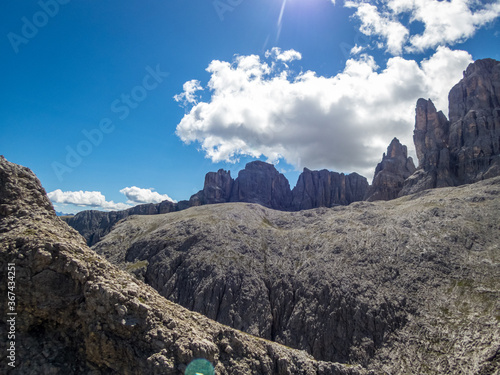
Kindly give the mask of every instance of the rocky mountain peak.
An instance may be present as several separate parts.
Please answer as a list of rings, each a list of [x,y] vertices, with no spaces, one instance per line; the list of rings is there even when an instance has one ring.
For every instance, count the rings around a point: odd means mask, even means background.
[[[231,176],[230,172],[220,168],[217,172],[210,172],[206,174],[204,184],[204,189],[194,195],[190,199],[190,206],[197,206],[207,204],[212,204],[229,202],[234,181]]]
[[[254,161],[247,164],[245,168],[239,172],[238,176],[233,185],[230,202],[237,202],[259,203],[266,207],[282,210],[288,210],[292,197],[289,183],[285,176],[277,171],[274,165],[260,161]]]
[[[406,160],[407,156],[408,158],[407,148],[406,146],[401,144],[398,138],[394,138],[391,142],[387,149],[387,153],[383,155],[383,159],[385,157],[393,159],[398,158],[402,158]]]
[[[449,123],[442,111],[437,111],[435,106],[431,100],[419,99],[416,106],[416,111],[414,137],[416,152],[419,163],[419,167],[426,169],[435,168],[439,163],[440,150],[446,148],[449,132]]]
[[[435,107],[430,100],[419,99],[416,108],[416,121],[414,135],[415,148],[419,162],[418,170],[405,183],[400,195],[405,195],[432,188],[461,185],[500,175],[500,62],[492,59],[484,59],[472,63],[464,73],[463,79],[450,90],[449,97],[449,122],[441,111],[437,112]]]
[[[318,171],[312,171],[305,167],[292,192],[292,210],[300,210],[321,207],[332,207],[338,205],[346,205],[356,201],[362,200],[368,187],[368,183],[366,178],[356,173],[346,175],[342,173],[332,172],[325,169]]]
[[[376,167],[373,181],[364,198],[369,201],[382,200],[388,200],[397,198],[403,186],[406,179],[415,172],[415,168],[412,157],[408,157],[407,147],[401,144],[396,137],[391,142],[387,149],[387,153],[383,154],[382,160]]]
[[[450,90],[449,99],[450,134],[448,142],[451,158],[451,168],[459,183],[469,183],[499,175],[500,171],[500,62],[492,59],[483,59],[471,64],[466,71],[462,80]]]

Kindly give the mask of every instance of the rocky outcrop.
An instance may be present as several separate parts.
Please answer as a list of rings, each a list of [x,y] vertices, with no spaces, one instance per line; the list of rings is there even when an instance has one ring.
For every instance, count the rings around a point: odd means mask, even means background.
[[[205,175],[204,189],[194,195],[190,198],[189,202],[192,207],[201,205],[210,204],[225,203],[230,201],[234,181],[231,177],[230,172],[219,168],[218,172],[210,172]]]
[[[383,153],[382,161],[377,165],[372,183],[365,196],[365,200],[370,201],[385,200],[389,200],[397,198],[407,178],[414,173],[416,169],[412,158],[408,156],[407,147],[401,144],[397,138],[394,138],[387,149],[387,154]]]
[[[363,200],[368,188],[368,183],[365,177],[361,176],[356,173],[346,175],[328,171],[329,170],[313,171],[305,168],[299,177],[298,181],[292,192],[292,197],[291,210],[295,211],[320,207],[332,207],[338,205],[347,205],[354,202]]]
[[[40,183],[29,169],[10,163],[0,157],[0,268],[0,294],[6,298],[8,290],[16,303],[1,303],[0,327],[5,337],[0,342],[2,353],[0,363],[3,373],[18,374],[158,374],[182,375],[192,360],[204,358],[213,365],[217,374],[325,374],[354,375],[367,373],[359,366],[347,366],[335,363],[317,361],[305,353],[248,335],[217,323],[201,315],[189,311],[163,298],[153,289],[112,265],[87,247],[82,237],[57,217]],[[7,341],[7,332],[16,335]]]
[[[399,195],[402,196],[418,192],[423,190],[458,185],[455,176],[451,173],[450,166],[450,152],[448,147],[449,131],[449,123],[444,114],[440,111],[438,112],[431,100],[419,99],[417,103],[416,112],[416,123],[414,133],[414,140],[417,157],[419,161],[418,170],[405,181]]]
[[[464,74],[464,78],[449,92],[449,108],[450,130],[448,145],[450,152],[450,169],[460,184],[470,183],[500,175],[500,62],[492,59],[485,59],[477,61],[469,66]]]
[[[285,176],[277,171],[275,167],[271,164],[259,161],[255,161],[247,164],[245,168],[239,172],[238,176],[233,185],[231,195],[230,202],[240,202],[257,203],[269,208],[280,210],[289,210],[292,197],[289,183]]]
[[[413,196],[385,202],[356,202],[349,205],[295,212],[271,210],[255,204],[233,203],[195,207],[166,215],[131,217],[120,223],[93,249],[124,269],[140,268],[145,281],[170,300],[237,329],[305,351],[321,360],[361,363],[381,374],[440,374],[445,373],[490,374],[498,366],[500,342],[500,323],[497,318],[500,298],[500,268],[498,264],[500,233],[498,214],[500,207],[500,177],[460,188],[435,189]]]
[[[465,184],[500,175],[500,62],[490,59],[476,61],[467,68],[461,81],[449,93],[449,122],[441,111],[438,112],[430,100],[418,99],[416,110],[416,120],[414,139],[419,165],[418,170],[405,183],[400,195],[406,195],[427,189]]]
[[[229,172],[221,169],[217,172],[209,172],[206,176],[203,190],[191,196],[190,200],[176,203],[165,201],[158,204],[144,204],[122,211],[106,212],[91,210],[81,212],[72,217],[64,217],[63,219],[85,237],[89,246],[96,244],[110,231],[115,224],[131,215],[154,215],[179,211],[192,207],[210,204],[237,202],[257,203],[269,208],[286,211],[299,210],[320,207],[331,207],[335,205],[343,205],[362,200],[365,194],[368,184],[365,178],[355,173],[348,175],[340,174],[324,170],[318,172],[305,169],[299,178],[298,187],[292,192],[288,181],[284,175],[278,172],[273,165],[259,161],[254,161],[247,164],[246,168],[240,171],[237,178],[233,180]]]

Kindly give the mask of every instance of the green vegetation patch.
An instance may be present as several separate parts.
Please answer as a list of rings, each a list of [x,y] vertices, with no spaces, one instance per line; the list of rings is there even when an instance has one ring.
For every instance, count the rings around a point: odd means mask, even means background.
[[[134,263],[127,264],[125,268],[126,271],[131,272],[143,268],[147,268],[147,267],[149,264],[150,263],[146,260],[141,260],[143,261],[138,261]]]

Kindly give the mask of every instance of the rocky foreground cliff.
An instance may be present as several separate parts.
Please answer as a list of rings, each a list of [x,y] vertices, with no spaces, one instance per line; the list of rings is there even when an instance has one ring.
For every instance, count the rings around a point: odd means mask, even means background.
[[[235,330],[215,322],[199,314],[191,312],[161,297],[157,291],[109,263],[87,247],[83,238],[65,223],[57,218],[44,189],[30,170],[10,163],[0,156],[0,287],[2,298],[0,321],[1,339],[0,373],[13,374],[184,374],[187,365],[195,358],[205,358],[213,364],[218,374],[366,374],[360,366],[346,366],[334,363],[317,361],[303,351],[297,351]],[[12,305],[6,303],[8,290],[15,295]],[[6,273],[9,264],[13,264],[14,274]],[[14,335],[7,339],[7,332]]]

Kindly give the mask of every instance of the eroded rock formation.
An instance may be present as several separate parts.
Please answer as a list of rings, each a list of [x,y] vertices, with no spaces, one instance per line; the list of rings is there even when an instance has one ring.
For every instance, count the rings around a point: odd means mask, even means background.
[[[271,164],[259,161],[255,161],[247,164],[245,168],[239,172],[238,177],[234,182],[229,202],[240,202],[257,203],[269,208],[281,210],[289,210],[292,197],[289,183],[285,176],[277,171],[275,167]]]
[[[216,172],[208,172],[205,177],[204,188],[189,199],[190,206],[196,206],[210,204],[224,203],[230,201],[234,181],[231,177],[230,172],[220,169]]]
[[[477,60],[468,67],[462,80],[449,92],[449,112],[450,132],[448,145],[450,152],[450,167],[453,174],[461,184],[475,182],[487,178],[500,175],[500,62],[492,59]]]
[[[365,177],[355,173],[347,175],[328,171],[329,170],[314,171],[304,168],[292,193],[293,198],[291,205],[291,209],[295,211],[320,207],[332,207],[338,205],[347,205],[354,202],[363,200],[368,188],[368,183]]]
[[[406,195],[432,188],[461,185],[500,175],[500,62],[492,59],[483,59],[471,64],[464,73],[463,79],[451,89],[449,96],[449,122],[441,111],[437,112],[431,101],[422,99],[417,102],[414,141],[419,163],[418,170],[405,183],[400,195]]]
[[[81,212],[72,217],[63,218],[71,226],[79,231],[86,239],[89,246],[94,245],[109,232],[116,223],[125,218],[132,215],[154,215],[179,211],[192,207],[210,204],[237,202],[257,203],[266,207],[279,210],[288,211],[347,204],[362,200],[368,187],[367,179],[355,173],[348,175],[331,172],[325,170],[318,172],[305,169],[299,178],[298,187],[292,192],[288,181],[284,175],[278,172],[273,165],[259,161],[254,161],[247,164],[245,169],[241,170],[234,181],[229,172],[222,169],[216,172],[207,173],[203,189],[191,196],[190,200],[176,203],[165,201],[158,204],[146,204],[137,206],[124,211],[106,212],[91,210]]]
[[[416,169],[412,158],[408,156],[407,147],[401,144],[397,138],[394,138],[387,149],[387,154],[384,153],[382,160],[376,167],[373,181],[365,196],[365,200],[369,201],[384,200],[389,200],[397,198],[407,178],[414,173]]]

